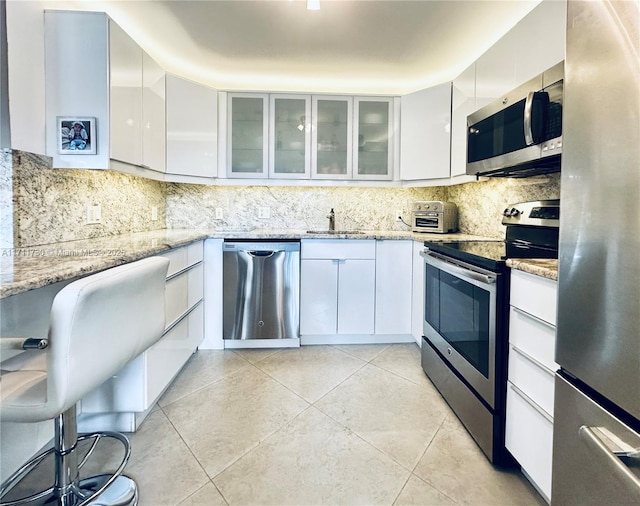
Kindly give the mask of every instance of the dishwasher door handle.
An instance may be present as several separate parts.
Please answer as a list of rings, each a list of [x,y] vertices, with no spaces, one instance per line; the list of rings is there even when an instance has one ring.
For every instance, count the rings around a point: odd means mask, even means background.
[[[281,251],[276,251],[271,250],[267,251],[249,251],[247,252],[250,256],[255,257],[263,257],[267,258],[272,256],[276,253],[278,253]]]

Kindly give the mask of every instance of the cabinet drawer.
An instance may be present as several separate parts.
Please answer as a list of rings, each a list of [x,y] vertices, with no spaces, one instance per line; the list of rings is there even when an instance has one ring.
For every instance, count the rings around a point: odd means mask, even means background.
[[[551,416],[553,416],[554,398],[554,372],[536,363],[524,352],[513,345],[510,347],[509,360],[508,380],[512,383],[531,399],[535,402]]]
[[[166,387],[178,373],[199,345],[203,338],[203,304],[201,303],[175,326],[158,342],[146,352],[147,356],[146,409],[155,401]]]
[[[510,304],[520,309],[555,326],[556,320],[557,282],[543,277],[516,270],[511,270],[511,285]]]
[[[177,276],[166,281],[165,304],[165,328],[169,327],[199,301],[203,298],[203,264],[199,264]]]
[[[554,372],[560,367],[554,362],[556,334],[556,328],[516,308],[510,307],[509,334],[509,342],[535,359]]]
[[[301,258],[306,259],[375,259],[376,244],[376,240],[363,240],[331,239],[327,240],[321,239],[316,240],[310,239],[301,241]]]
[[[507,404],[505,446],[517,460],[527,474],[535,483],[548,502],[550,500],[551,492],[553,437],[553,424],[551,420],[542,414],[508,382],[507,395]]]
[[[203,241],[198,241],[189,245],[171,250],[159,256],[169,259],[170,263],[167,276],[169,277],[203,260]]]

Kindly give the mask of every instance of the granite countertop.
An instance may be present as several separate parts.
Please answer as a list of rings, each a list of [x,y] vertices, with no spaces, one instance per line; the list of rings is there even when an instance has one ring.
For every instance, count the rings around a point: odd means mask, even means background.
[[[558,259],[509,259],[506,263],[507,266],[513,269],[519,270],[553,280],[557,280],[558,266]]]
[[[163,229],[155,231],[142,232],[49,244],[31,247],[0,250],[0,298],[6,297],[62,281],[75,279],[119,265],[156,254],[200,240],[208,238],[241,239],[295,239],[310,238],[369,239],[385,239],[427,241],[480,241],[488,238],[459,233],[449,234],[416,233],[397,231],[345,231],[338,233],[311,233],[301,230],[258,230],[220,229],[213,230]]]

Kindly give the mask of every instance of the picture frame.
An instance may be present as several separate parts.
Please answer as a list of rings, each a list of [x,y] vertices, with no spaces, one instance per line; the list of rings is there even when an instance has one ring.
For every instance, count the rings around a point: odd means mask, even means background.
[[[96,117],[62,116],[56,117],[56,124],[58,139],[58,153],[66,155],[95,155],[97,152],[97,142],[96,121]]]

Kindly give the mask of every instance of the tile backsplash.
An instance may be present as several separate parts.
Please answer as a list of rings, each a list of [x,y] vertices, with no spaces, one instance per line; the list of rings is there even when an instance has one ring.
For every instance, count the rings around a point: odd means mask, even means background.
[[[328,227],[327,215],[332,207],[336,212],[336,229],[408,230],[407,226],[395,220],[397,211],[401,211],[406,221],[410,221],[411,204],[417,200],[450,200],[458,205],[460,230],[465,233],[504,239],[504,228],[500,223],[502,211],[508,204],[532,200],[560,198],[560,174],[524,179],[495,179],[446,187],[397,188],[263,186],[214,186],[158,182],[113,171],[51,169],[47,158],[22,152],[4,150],[0,162],[0,185],[2,221],[0,230],[4,247],[13,239],[13,247],[23,247],[54,242],[165,228],[268,229],[322,230]],[[101,204],[102,219],[100,224],[86,226],[86,205]],[[151,206],[158,207],[158,221],[151,221]],[[222,219],[216,219],[217,208],[222,210]],[[270,217],[260,217],[265,210]]]

